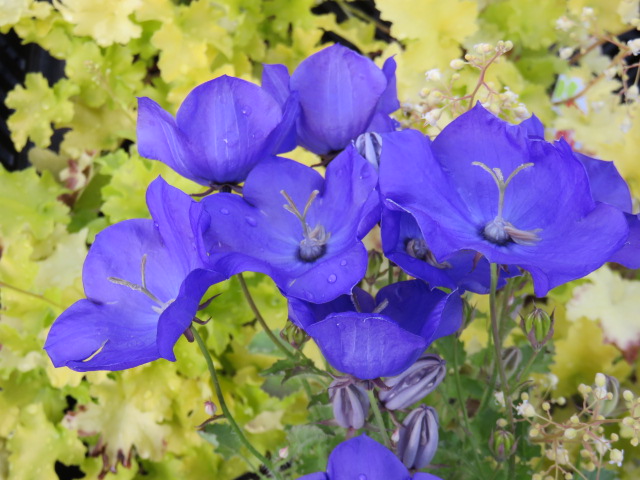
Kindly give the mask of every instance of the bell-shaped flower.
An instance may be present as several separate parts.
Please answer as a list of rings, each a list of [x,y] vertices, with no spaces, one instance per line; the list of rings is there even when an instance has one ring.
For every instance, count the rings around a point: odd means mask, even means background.
[[[388,207],[408,212],[414,217],[437,262],[460,250],[473,250],[482,254],[492,263],[518,266],[532,273],[536,295],[543,296],[553,287],[584,276],[599,267],[624,245],[629,230],[623,213],[615,207],[594,201],[585,169],[564,140],[553,144],[528,137],[526,126],[509,124],[499,119],[479,105],[450,123],[431,144],[420,132],[409,130],[385,136],[380,167],[380,189]]]
[[[331,302],[323,304],[314,304],[289,298],[289,316],[291,320],[301,326],[315,341],[329,363],[337,370],[363,380],[367,380],[398,375],[410,367],[433,341],[457,331],[462,323],[462,303],[458,291],[447,294],[439,290],[432,290],[421,280],[412,280],[389,285],[381,289],[374,300],[369,294],[358,288],[354,289],[353,296],[344,295]]]
[[[326,170],[326,180],[313,169],[291,160],[274,157],[264,161],[251,172],[244,185],[243,196],[227,193],[218,193],[205,198],[201,203],[204,208],[203,215],[193,220],[201,232],[201,252],[211,266],[227,276],[246,271],[260,272],[269,275],[286,295],[320,303],[332,300],[340,295],[349,293],[365,274],[367,265],[367,251],[361,241],[373,225],[369,211],[378,208],[377,175],[373,167],[350,147],[335,159]]]
[[[52,325],[44,347],[56,367],[66,366],[77,371],[106,370],[120,370],[130,368],[161,358],[174,361],[173,347],[179,338],[190,325],[197,312],[200,300],[209,286],[223,279],[220,274],[204,269],[198,254],[189,221],[189,210],[194,202],[185,194],[167,184],[162,178],[158,178],[147,189],[147,203],[153,219],[131,219],[112,225],[97,235],[84,263],[83,282],[87,299],[79,300],[62,313]]]
[[[400,107],[397,97],[395,74],[396,65],[394,59],[389,57],[381,70],[368,58],[341,45],[337,44],[317,52],[301,62],[290,78],[286,67],[279,65],[265,65],[262,84],[282,105],[291,93],[297,93],[300,104],[300,114],[297,124],[297,134],[298,144],[318,155],[342,150],[363,132],[382,132],[395,130],[395,123],[388,115]]]
[[[613,162],[601,160],[587,156],[578,152],[574,152],[575,157],[582,163],[587,172],[594,200],[614,206],[625,213],[629,228],[629,234],[624,245],[610,257],[609,261],[615,262],[634,269],[640,268],[640,215],[632,215],[633,203],[629,187],[618,171]],[[530,138],[544,141],[544,127],[537,117],[533,116],[520,124],[526,128]]]
[[[286,139],[295,124],[298,111],[297,98],[293,94],[282,106],[264,89],[247,81],[225,75],[199,85],[190,92],[178,110],[175,118],[154,101],[145,97],[139,98],[137,130],[138,150],[142,156],[161,161],[183,176],[203,185],[235,184],[243,181],[257,163],[273,154],[291,150],[296,146]]]
[[[438,477],[428,473],[420,472],[416,473],[412,476],[408,470],[398,458],[387,448],[365,435],[361,435],[343,442],[336,447],[329,456],[326,474],[322,472],[314,473],[302,476],[297,480],[442,480]]]
[[[419,278],[434,286],[455,289],[467,290],[481,294],[488,294],[490,287],[490,273],[489,262],[472,250],[462,250],[453,253],[441,262],[437,261],[429,248],[419,227],[412,215],[404,211],[382,208],[381,235],[383,249],[385,256],[415,278]],[[520,274],[517,268],[506,266],[506,270],[501,270],[498,286],[504,285],[508,277],[516,276]]]

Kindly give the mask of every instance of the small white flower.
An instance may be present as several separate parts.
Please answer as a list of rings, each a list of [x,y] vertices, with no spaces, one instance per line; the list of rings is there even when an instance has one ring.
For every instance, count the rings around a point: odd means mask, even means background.
[[[519,404],[516,408],[517,413],[522,416],[525,417],[534,417],[536,414],[535,408],[528,400],[524,400],[523,402]]]
[[[639,55],[640,53],[640,38],[636,38],[627,42],[627,46],[632,50],[633,55]]]
[[[436,82],[441,80],[441,74],[439,69],[435,68],[431,69],[426,72],[425,73],[425,77],[427,81],[429,81]]]
[[[564,47],[559,50],[559,55],[561,59],[565,60],[569,59],[572,55],[574,51],[575,50],[571,47]]]
[[[575,24],[574,22],[567,17],[565,16],[561,16],[556,22],[556,28],[559,30],[563,31],[567,31],[572,28]]]
[[[506,405],[505,403],[504,392],[500,391],[498,392],[494,392],[494,397],[497,404],[503,407],[507,406]]]
[[[621,468],[624,457],[624,450],[614,449],[612,449],[610,453],[610,459],[609,464],[616,464],[619,468],[620,466]]]

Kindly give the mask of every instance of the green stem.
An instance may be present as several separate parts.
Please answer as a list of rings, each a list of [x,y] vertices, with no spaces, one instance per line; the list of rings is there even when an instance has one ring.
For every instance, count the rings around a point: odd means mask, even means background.
[[[243,276],[241,272],[237,276],[239,281],[244,295],[254,315],[267,335],[275,345],[278,348],[289,358],[295,358],[295,356],[277,337],[270,329],[254,301]]]
[[[539,353],[540,353],[541,349],[537,349],[539,350],[534,350],[533,354],[532,354],[524,368],[519,372],[516,378],[516,383],[518,383],[522,377],[526,375],[533,364]]]
[[[371,407],[373,411],[375,420],[379,430],[380,430],[384,445],[390,448],[391,446],[391,442],[379,407],[377,398],[376,398],[373,390],[369,390],[368,393],[369,398]]]
[[[270,461],[257,450],[249,441],[245,436],[243,432],[233,417],[224,399],[212,358],[201,336],[195,328],[191,327],[194,338],[205,358],[210,375],[221,407],[224,415],[233,429],[236,433],[241,441],[252,455],[270,471],[276,479],[281,480],[281,477]]]
[[[491,278],[490,301],[490,314],[494,346],[495,350],[495,361],[498,368],[500,378],[501,388],[503,392],[508,423],[511,432],[515,437],[515,426],[511,401],[510,389],[502,357],[502,341],[500,333],[500,324],[497,312],[497,300],[498,266],[494,263],[490,263]],[[512,454],[509,463],[509,473],[508,478],[513,478],[514,458]]]
[[[453,352],[454,368],[454,375],[457,395],[459,404],[462,411],[467,435],[471,442],[475,461],[479,472],[481,471],[481,464],[476,447],[476,439],[472,433],[466,405],[466,403],[463,398],[462,389],[459,372],[458,353],[458,346],[459,340],[455,338]]]
[[[65,307],[41,295],[33,293],[15,286],[6,283],[0,280],[0,287],[7,288],[31,297],[36,298],[49,304],[64,311]]]

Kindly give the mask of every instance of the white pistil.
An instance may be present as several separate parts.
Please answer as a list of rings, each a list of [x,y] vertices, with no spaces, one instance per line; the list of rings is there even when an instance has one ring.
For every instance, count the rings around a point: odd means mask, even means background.
[[[125,286],[135,291],[141,292],[158,305],[151,307],[154,312],[161,314],[175,299],[172,299],[167,302],[163,302],[157,298],[154,294],[149,291],[146,285],[146,263],[147,255],[143,254],[141,261],[141,285],[136,284],[116,277],[107,277],[107,280],[115,284]]]
[[[541,238],[536,234],[542,229],[526,230],[519,229],[503,218],[504,200],[504,195],[507,187],[513,178],[521,171],[534,165],[533,163],[526,163],[519,166],[510,174],[506,181],[500,168],[490,168],[482,162],[473,161],[472,165],[477,166],[489,173],[495,182],[499,190],[498,207],[498,211],[496,216],[493,220],[486,224],[483,230],[483,234],[487,240],[499,245],[503,245],[510,241],[523,246],[531,246],[538,242]]]

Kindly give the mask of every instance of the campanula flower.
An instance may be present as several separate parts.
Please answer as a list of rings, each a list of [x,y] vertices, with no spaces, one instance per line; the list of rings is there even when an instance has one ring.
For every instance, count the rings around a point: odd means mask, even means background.
[[[286,295],[314,302],[326,302],[348,293],[365,275],[367,264],[367,251],[361,240],[375,223],[369,211],[378,208],[377,175],[374,168],[355,151],[354,147],[349,147],[328,166],[325,179],[313,169],[291,160],[275,157],[265,160],[252,171],[244,184],[243,197],[228,193],[217,193],[206,198],[201,202],[204,208],[203,215],[194,221],[202,232],[201,247],[203,255],[213,267],[227,276],[248,270],[268,274]]]
[[[315,341],[329,363],[338,370],[364,380],[398,375],[413,365],[431,343],[438,338],[451,334],[458,330],[462,321],[462,303],[458,291],[448,294],[438,290],[432,290],[421,280],[412,280],[389,285],[381,289],[374,300],[370,295],[359,288],[355,288],[352,296],[344,295],[331,302],[323,304],[313,304],[293,298],[289,298],[289,315],[291,320],[306,330]]]
[[[388,207],[408,212],[415,218],[436,261],[440,262],[459,250],[474,250],[485,256],[489,262],[518,266],[532,273],[536,295],[543,296],[553,287],[584,276],[600,266],[624,244],[629,232],[624,214],[615,207],[594,201],[585,169],[564,141],[551,143],[529,138],[526,127],[505,123],[479,105],[450,123],[431,145],[420,132],[408,130],[385,136],[380,167],[380,189]]]
[[[609,261],[616,262],[633,269],[640,268],[640,216],[632,214],[633,205],[630,190],[626,182],[618,171],[613,162],[601,160],[587,156],[578,152],[574,152],[575,157],[583,164],[588,176],[592,194],[595,201],[609,204],[616,207],[624,213],[629,227],[629,234],[623,246],[610,257]],[[544,141],[544,127],[537,117],[533,116],[520,124],[526,128],[530,138]]]
[[[333,450],[328,459],[327,471],[309,474],[298,478],[301,480],[442,480],[438,477],[428,473],[419,472],[412,475],[398,458],[387,448],[365,435],[361,435],[341,443]]]
[[[209,286],[224,279],[217,273],[204,269],[197,252],[188,216],[192,204],[197,205],[185,194],[167,184],[161,177],[148,186],[147,203],[153,219],[131,219],[112,225],[97,235],[84,263],[83,282],[87,299],[79,300],[60,315],[52,326],[44,347],[56,367],[66,366],[76,371],[107,370],[120,370],[130,368],[161,358],[174,361],[173,347],[179,338],[190,325],[197,312],[201,298]]]
[[[180,107],[175,118],[154,101],[145,97],[139,98],[137,130],[138,150],[142,156],[161,161],[183,176],[203,185],[232,184],[243,182],[249,172],[258,162],[274,153],[279,153],[293,149],[296,145],[286,140],[297,118],[298,105],[295,94],[281,105],[264,89],[247,81],[225,75],[214,79],[198,86],[191,91]]]
[[[325,154],[341,150],[363,133],[371,131],[378,132],[395,130],[395,123],[388,115],[400,107],[397,97],[395,74],[396,65],[394,59],[389,57],[381,70],[369,59],[341,45],[337,44],[317,52],[301,62],[290,78],[286,67],[279,65],[265,65],[262,84],[282,105],[291,93],[297,93],[300,104],[300,115],[297,122],[297,136],[298,144],[317,154]]]

